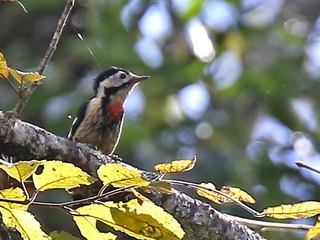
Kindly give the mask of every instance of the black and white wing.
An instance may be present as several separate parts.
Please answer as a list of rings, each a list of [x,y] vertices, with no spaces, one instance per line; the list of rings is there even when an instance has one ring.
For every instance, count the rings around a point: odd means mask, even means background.
[[[73,121],[71,128],[68,134],[68,139],[70,140],[74,140],[73,137],[74,137],[76,132],[84,118],[86,113],[87,107],[91,99],[90,99],[83,103],[82,105],[79,109],[77,115]]]

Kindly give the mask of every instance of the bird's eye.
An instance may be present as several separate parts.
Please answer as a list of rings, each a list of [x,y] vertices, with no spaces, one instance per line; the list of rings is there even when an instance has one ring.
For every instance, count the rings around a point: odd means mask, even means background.
[[[122,79],[124,79],[128,76],[124,73],[122,73],[118,76]]]

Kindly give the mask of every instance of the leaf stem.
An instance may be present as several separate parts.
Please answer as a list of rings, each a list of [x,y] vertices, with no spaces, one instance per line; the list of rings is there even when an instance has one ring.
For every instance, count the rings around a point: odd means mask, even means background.
[[[229,215],[233,220],[239,223],[244,224],[248,226],[253,228],[260,229],[263,231],[287,231],[285,232],[292,231],[296,231],[298,230],[303,231],[307,231],[314,227],[312,225],[300,224],[284,223],[280,223],[264,221],[250,219]]]
[[[90,197],[83,199],[72,201],[62,203],[58,203],[40,202],[34,201],[30,203],[30,205],[43,206],[55,207],[62,208],[67,208],[74,205],[82,204],[99,200],[103,198],[108,197],[121,193],[130,188],[133,188],[131,187],[126,187],[122,188],[116,189],[101,195],[98,194],[92,197]]]
[[[296,161],[295,164],[299,167],[305,168],[317,173],[320,174],[320,170],[313,167],[312,166],[305,163],[301,161]]]
[[[9,79],[10,78],[6,78],[7,81],[14,91],[19,95],[19,92]]]

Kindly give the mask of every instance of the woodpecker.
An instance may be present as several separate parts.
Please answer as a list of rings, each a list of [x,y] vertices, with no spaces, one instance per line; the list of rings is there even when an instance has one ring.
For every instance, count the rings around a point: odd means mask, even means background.
[[[86,101],[79,109],[76,117],[73,122],[68,135],[68,139],[74,141],[91,144],[103,153],[106,154],[112,154],[117,146],[120,136],[122,128],[124,113],[123,105],[129,94],[137,84],[141,81],[149,78],[149,76],[139,76],[125,69],[114,67],[110,67],[104,71],[94,79],[93,88],[95,95]]]

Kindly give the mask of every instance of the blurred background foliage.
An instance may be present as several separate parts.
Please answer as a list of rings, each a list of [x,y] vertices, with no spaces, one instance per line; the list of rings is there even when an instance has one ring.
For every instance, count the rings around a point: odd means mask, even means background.
[[[74,116],[80,104],[92,95],[92,80],[101,70],[113,65],[129,69],[138,74],[147,74],[153,77],[136,88],[125,105],[126,115],[122,137],[116,152],[125,160],[143,169],[151,170],[155,164],[176,159],[198,157],[196,168],[190,172],[169,176],[194,182],[211,181],[219,187],[229,185],[243,188],[258,199],[254,209],[261,210],[268,206],[320,199],[318,187],[320,176],[296,167],[294,162],[299,160],[320,168],[319,141],[320,37],[320,3],[316,0],[267,0],[229,0],[160,0],[156,1],[138,0],[127,1],[119,0],[78,0],[57,49],[45,72],[47,78],[34,94],[21,115],[22,119],[40,126],[58,135],[66,136],[71,123],[67,116]],[[48,46],[64,5],[64,0],[21,1],[29,12],[25,14],[17,3],[0,2],[0,51],[4,53],[10,66],[23,70],[36,70]],[[72,225],[61,211],[42,209],[34,210],[47,231],[63,228],[69,232]],[[0,82],[0,109],[11,110],[17,101],[17,96],[3,78]],[[305,233],[278,233],[266,232],[264,236],[271,239],[303,239]],[[232,204],[223,206],[213,206],[222,211],[246,217],[252,216]],[[51,201],[64,199],[66,195],[54,191],[50,196]],[[294,221],[313,224],[315,219]],[[46,218],[49,211],[51,219]],[[84,41],[79,38],[80,33]]]

